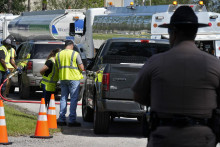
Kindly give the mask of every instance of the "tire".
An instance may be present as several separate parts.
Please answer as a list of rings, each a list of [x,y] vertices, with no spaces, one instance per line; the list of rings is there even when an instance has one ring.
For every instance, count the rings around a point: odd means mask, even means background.
[[[15,86],[11,86],[9,92],[10,93],[14,93],[15,89]]]
[[[86,96],[86,92],[84,91],[82,102],[82,112],[83,120],[86,122],[93,122],[93,117],[94,113],[93,109],[88,106],[87,105],[86,98],[87,100]]]
[[[110,116],[109,112],[100,112],[98,109],[96,102],[94,100],[94,124],[93,129],[94,127],[94,133],[97,134],[107,134],[109,130]]]
[[[28,99],[30,96],[30,87],[29,86],[25,86],[23,82],[21,81],[19,85],[19,94],[20,98],[24,99]]]

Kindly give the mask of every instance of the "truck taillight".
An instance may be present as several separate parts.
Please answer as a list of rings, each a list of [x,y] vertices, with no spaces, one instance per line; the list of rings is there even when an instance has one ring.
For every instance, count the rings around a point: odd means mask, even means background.
[[[103,76],[102,80],[103,88],[104,91],[109,91],[110,85],[110,73],[104,73]]]
[[[208,24],[211,28],[212,24],[212,23],[208,23]]]
[[[141,43],[149,43],[151,41],[147,40],[141,40]]]
[[[220,27],[220,22],[216,24],[218,25],[216,26]]]
[[[32,61],[28,61],[27,66],[27,72],[32,72],[33,68],[33,62]]]

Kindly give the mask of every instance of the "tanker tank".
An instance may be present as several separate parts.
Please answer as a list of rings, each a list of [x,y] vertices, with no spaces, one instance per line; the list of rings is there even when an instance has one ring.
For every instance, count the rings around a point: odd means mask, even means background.
[[[83,9],[67,9],[65,10],[54,10],[42,11],[24,12],[18,17],[16,19],[12,20],[8,26],[8,30],[10,34],[14,37],[16,41],[22,42],[30,40],[58,40],[73,39],[74,41],[74,37],[70,36],[69,37],[70,23],[75,23],[75,32],[81,33],[83,32],[83,28],[85,15],[84,16],[85,10]]]

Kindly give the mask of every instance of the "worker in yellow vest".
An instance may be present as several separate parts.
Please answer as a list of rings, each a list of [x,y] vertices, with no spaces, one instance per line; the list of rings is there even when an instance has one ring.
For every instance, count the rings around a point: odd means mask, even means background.
[[[12,43],[10,39],[5,39],[4,41],[3,39],[3,44],[0,48],[0,80],[1,84],[2,84],[4,80],[5,80],[7,75],[10,74],[10,70],[8,69],[7,64],[9,64],[9,62],[12,64],[15,69],[20,70],[20,68],[17,68],[17,67],[11,59],[10,61],[10,54],[8,54],[8,50],[12,49],[11,48],[11,43]],[[5,84],[4,84],[1,90],[2,93],[5,89]]]
[[[58,69],[56,65],[55,64],[55,57],[57,53],[61,51],[62,50],[58,48],[53,50],[52,50],[47,58],[45,64],[40,71],[40,73],[43,77],[41,81],[41,87],[43,90],[43,98],[45,98],[45,103],[47,107],[47,109],[50,101],[51,94],[55,92],[56,88],[56,85],[59,79]]]
[[[10,50],[9,49],[7,53],[10,54],[10,59],[11,61],[7,63],[6,64],[7,67],[10,71],[10,73],[14,72],[15,68],[13,67],[16,66],[14,58],[16,57],[16,52],[14,48],[16,47],[12,46]],[[6,83],[6,88],[3,95],[7,97],[8,97],[11,83],[11,79],[9,79]],[[6,76],[8,77],[7,78],[11,75],[10,74]],[[12,65],[11,63],[12,61]]]
[[[74,42],[70,40],[66,40],[65,43],[65,49],[60,52],[56,55],[56,63],[58,67],[59,73],[59,77],[61,88],[60,109],[59,117],[57,123],[58,125],[62,126],[66,125],[66,116],[65,116],[67,109],[67,100],[70,93],[70,103],[71,101],[70,107],[70,111],[68,125],[69,127],[80,126],[82,125],[80,123],[76,121],[76,111],[78,99],[80,84],[80,79],[83,79],[82,71],[84,70],[84,66],[82,62],[81,58],[78,52],[74,51]]]

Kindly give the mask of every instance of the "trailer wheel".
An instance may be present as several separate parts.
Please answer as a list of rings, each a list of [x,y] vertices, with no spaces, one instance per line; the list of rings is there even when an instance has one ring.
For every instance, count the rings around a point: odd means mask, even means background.
[[[93,113],[94,113],[93,109],[88,106],[87,107],[87,103],[86,100],[87,102],[86,98],[87,99],[86,95],[86,91],[85,90],[83,95],[82,102],[82,112],[83,120],[86,122],[93,122]]]
[[[109,130],[110,116],[109,112],[100,112],[98,109],[96,102],[94,102],[94,124],[93,129],[94,127],[94,133],[97,134],[107,134]]]

